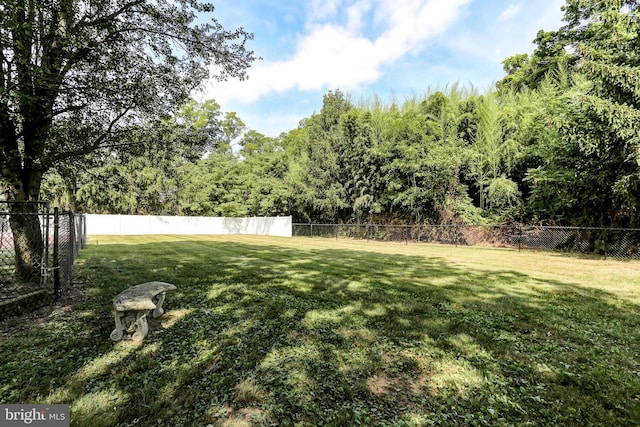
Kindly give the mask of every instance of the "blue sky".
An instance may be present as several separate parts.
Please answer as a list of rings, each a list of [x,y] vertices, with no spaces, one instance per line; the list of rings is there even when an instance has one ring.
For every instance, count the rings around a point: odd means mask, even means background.
[[[225,112],[235,111],[248,127],[269,136],[276,136],[297,127],[299,121],[320,110],[323,96],[328,90],[339,89],[349,94],[354,101],[375,95],[388,102],[422,94],[429,89],[440,89],[457,82],[483,90],[504,76],[501,61],[517,53],[530,53],[533,49],[532,41],[539,29],[554,30],[561,26],[563,0],[247,0],[217,0],[214,15],[227,30],[241,27],[254,33],[255,39],[249,42],[249,48],[262,58],[251,67],[247,81],[207,82],[201,94],[195,96],[200,100],[215,99]]]

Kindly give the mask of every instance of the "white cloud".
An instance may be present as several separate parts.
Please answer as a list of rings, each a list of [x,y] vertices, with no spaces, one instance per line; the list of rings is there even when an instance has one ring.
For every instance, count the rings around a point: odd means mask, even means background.
[[[518,15],[521,9],[521,4],[513,5],[515,4],[509,4],[509,6],[500,14],[500,18],[507,21],[510,20]]]
[[[350,32],[357,32],[363,30],[366,24],[366,16],[373,6],[373,4],[369,1],[359,1],[354,4],[348,7],[347,10],[348,22],[347,26]]]
[[[304,35],[299,35],[294,51],[288,59],[283,61],[270,61],[266,59],[254,65],[249,71],[249,80],[242,82],[234,80],[223,82],[212,82],[207,86],[205,96],[214,98],[222,104],[232,101],[252,102],[272,93],[282,93],[294,89],[309,91],[330,88],[353,89],[363,84],[374,82],[381,76],[381,66],[391,64],[409,53],[419,52],[430,39],[442,33],[456,21],[461,9],[472,0],[398,0],[391,2],[384,0],[322,0],[313,2]],[[378,36],[367,37],[365,31],[368,27],[380,29]],[[334,19],[346,16],[346,23],[337,23]]]
[[[342,0],[313,0],[311,9],[310,18],[313,20],[321,20],[333,17],[337,14],[339,9],[343,2]]]

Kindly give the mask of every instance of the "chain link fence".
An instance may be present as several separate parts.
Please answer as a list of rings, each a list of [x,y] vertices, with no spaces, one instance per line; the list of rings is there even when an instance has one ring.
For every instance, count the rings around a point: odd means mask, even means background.
[[[48,202],[0,202],[0,319],[13,315],[30,311],[54,301],[67,289],[71,286],[71,273],[74,261],[86,241],[86,223],[84,215],[65,212],[59,212],[57,208],[50,212]]]
[[[71,286],[71,278],[72,268],[79,253],[86,243],[86,215],[69,212],[59,212],[56,208],[53,215],[53,245],[50,251],[53,275],[54,295],[57,298],[63,292]]]
[[[640,229],[590,228],[512,225],[391,225],[369,224],[311,224],[293,223],[292,236],[361,239],[365,240],[417,242],[466,246],[479,246],[512,248],[520,250],[545,250],[597,255],[622,259],[640,260]]]

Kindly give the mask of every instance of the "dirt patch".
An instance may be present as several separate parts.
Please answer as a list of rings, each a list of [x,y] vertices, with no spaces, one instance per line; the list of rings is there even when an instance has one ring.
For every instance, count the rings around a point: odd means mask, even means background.
[[[4,338],[28,330],[34,326],[46,323],[48,319],[62,313],[72,310],[74,306],[86,301],[87,295],[81,291],[78,287],[72,284],[71,288],[64,291],[60,298],[53,303],[27,313],[16,315],[0,320],[0,337]]]
[[[264,413],[261,409],[249,407],[245,407],[236,409],[227,406],[225,412],[225,418],[216,420],[214,425],[222,427],[248,427],[256,424],[256,421],[264,419]]]

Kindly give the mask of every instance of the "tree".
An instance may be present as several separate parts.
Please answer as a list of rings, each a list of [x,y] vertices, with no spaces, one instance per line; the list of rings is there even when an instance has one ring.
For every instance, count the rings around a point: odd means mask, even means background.
[[[194,24],[196,14],[213,12],[213,5],[192,0],[18,0],[4,3],[0,9],[0,168],[0,175],[10,200],[38,201],[44,173],[59,162],[121,143],[129,125],[146,116],[166,112],[185,101],[190,93],[208,75],[211,62],[217,66],[219,80],[231,76],[244,77],[246,69],[254,59],[253,52],[246,49],[245,43],[252,35],[241,29],[227,32],[215,19],[209,24]],[[41,240],[26,235],[37,223],[11,223],[15,234],[25,232],[25,246],[16,248],[19,277],[34,265],[33,257],[40,253]]]
[[[343,114],[340,122],[341,136],[344,147],[340,162],[346,204],[353,214],[358,224],[365,215],[370,219],[373,214],[380,212],[379,197],[382,192],[382,181],[374,153],[375,143],[372,128],[372,112],[355,109]]]
[[[567,52],[566,38],[562,31],[546,31],[540,30],[533,42],[537,46],[532,55],[522,54],[517,54],[506,59],[503,63],[503,68],[507,75],[497,83],[498,90],[520,89],[524,88],[537,89],[547,74],[552,73],[568,62],[574,62],[576,58]]]
[[[431,94],[421,102],[414,98],[409,100],[399,109],[390,109],[387,113],[383,142],[376,147],[375,152],[380,159],[383,184],[383,190],[380,200],[388,215],[399,217],[406,221],[420,222],[425,221],[436,222],[450,217],[447,205],[459,196],[462,189],[459,183],[458,174],[461,164],[460,150],[462,141],[460,137],[461,119],[464,115],[460,113],[461,100],[467,95],[455,85],[446,94],[439,91]]]
[[[599,200],[595,208],[603,223],[637,224],[638,210],[640,206],[640,58],[637,53],[640,47],[640,1],[624,1],[598,2],[589,8],[575,1],[568,2],[565,19],[569,22],[567,33],[575,35],[575,49],[579,60],[575,68],[584,81],[591,84],[577,85],[571,99],[579,113],[568,122],[568,132],[570,140],[579,145],[584,155],[593,158],[597,163],[607,165],[608,172],[593,190],[599,193],[610,193],[612,198]],[[590,20],[589,24],[584,25],[584,20]]]
[[[188,165],[185,169],[185,181],[180,196],[183,212],[189,215],[227,216],[231,217],[247,215],[248,211],[245,200],[247,195],[246,186],[247,178],[240,164],[231,153],[214,153],[195,164]]]
[[[529,181],[533,184],[531,203],[535,206],[546,206],[545,198],[564,195],[563,200],[553,202],[552,219],[571,220],[580,225],[637,225],[640,202],[640,60],[637,54],[640,43],[640,3],[636,0],[601,1],[591,0],[569,0],[564,8],[566,25],[558,31],[558,42],[572,52],[572,60],[568,62],[571,83],[558,94],[561,107],[549,110],[548,120],[553,121],[561,133],[561,139],[549,158],[547,166],[531,170]]]
[[[102,150],[58,164],[46,173],[41,194],[56,205],[71,210],[98,213],[145,214],[179,214],[177,194],[181,188],[181,173],[185,163],[194,163],[201,159],[205,153],[214,150],[224,138],[220,118],[222,114],[218,104],[211,100],[201,103],[191,100],[174,114],[152,119],[145,123],[129,127],[123,144],[128,149]]]
[[[278,139],[265,136],[254,130],[250,130],[244,134],[240,142],[240,150],[241,162],[246,180],[248,194],[245,201],[250,215],[259,216],[269,216],[286,215],[290,214],[289,201],[289,193],[285,180],[288,164],[284,148]]]
[[[300,131],[294,131],[286,138],[292,164],[286,177],[287,183],[292,192],[292,202],[300,216],[298,220],[319,221],[335,221],[348,206],[345,199],[344,174],[349,172],[341,169],[341,161],[345,148],[340,127],[341,117],[351,109],[352,105],[340,90],[328,92],[323,98],[323,106],[319,114],[315,114],[302,122]]]

